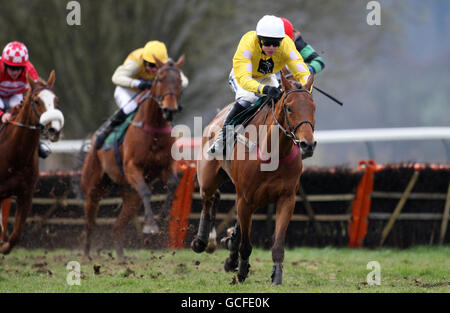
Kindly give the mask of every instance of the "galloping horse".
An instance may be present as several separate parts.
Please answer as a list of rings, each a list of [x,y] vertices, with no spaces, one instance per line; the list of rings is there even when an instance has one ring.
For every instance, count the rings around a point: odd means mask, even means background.
[[[282,266],[284,259],[284,245],[286,231],[294,210],[296,193],[299,187],[302,168],[302,158],[312,156],[316,143],[314,139],[314,118],[315,106],[310,91],[314,79],[311,74],[306,85],[299,89],[282,75],[282,87],[285,92],[278,102],[264,107],[255,117],[249,125],[260,126],[277,126],[281,131],[278,135],[279,166],[273,171],[260,171],[261,165],[268,162],[257,147],[257,158],[240,160],[236,157],[238,149],[242,151],[243,145],[241,141],[237,142],[233,150],[234,157],[231,161],[212,159],[207,156],[198,161],[197,170],[197,175],[203,202],[202,212],[198,232],[191,244],[192,249],[198,253],[203,252],[207,245],[211,219],[213,215],[212,208],[217,196],[216,190],[223,182],[223,173],[227,173],[235,185],[236,193],[236,205],[238,216],[238,222],[232,236],[227,241],[227,245],[230,251],[230,255],[225,262],[225,271],[235,270],[238,266],[238,281],[243,282],[248,275],[250,265],[249,260],[252,249],[250,238],[252,215],[255,210],[270,203],[276,203],[276,215],[275,240],[272,249],[272,257],[274,264],[272,275],[272,284],[277,285],[282,283]],[[227,111],[230,105],[221,111],[205,130],[202,142],[202,152],[204,155],[215,128],[220,129]],[[258,142],[270,147],[272,133],[260,135]],[[248,156],[251,151],[245,150]]]
[[[86,221],[86,232],[85,255],[89,256],[91,239],[100,200],[108,189],[111,180],[122,187],[121,194],[123,201],[123,207],[113,229],[113,239],[119,257],[123,257],[123,246],[122,239],[125,227],[137,214],[143,202],[147,219],[146,224],[151,225],[151,233],[158,233],[159,229],[154,219],[150,204],[151,190],[148,185],[158,178],[165,184],[171,175],[175,175],[176,164],[171,155],[171,149],[175,140],[171,135],[171,122],[173,113],[181,110],[178,101],[181,94],[181,68],[186,60],[182,55],[176,63],[170,60],[165,64],[155,58],[159,69],[154,80],[148,96],[140,105],[125,135],[123,143],[119,149],[120,157],[122,161],[122,170],[118,166],[113,150],[105,151],[101,149],[97,150],[92,146],[86,158],[82,171],[81,186],[86,199],[84,210]],[[91,141],[95,143],[95,134]]]
[[[58,99],[52,89],[56,78],[53,70],[46,82],[39,80],[35,82],[27,76],[28,83],[32,87],[27,92],[21,107],[15,110],[17,114],[12,120],[0,127],[0,153],[1,157],[0,170],[0,201],[16,195],[16,210],[14,227],[8,241],[0,245],[0,253],[8,254],[21,239],[25,222],[32,205],[32,198],[39,175],[38,150],[38,144],[41,132],[52,142],[59,140],[60,132],[64,124],[64,115],[57,109]]]

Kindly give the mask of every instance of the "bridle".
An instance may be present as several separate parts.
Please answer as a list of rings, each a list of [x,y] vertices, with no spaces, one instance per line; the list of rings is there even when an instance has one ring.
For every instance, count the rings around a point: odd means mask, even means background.
[[[42,91],[43,90],[49,90],[53,92],[54,94],[54,89],[51,87],[47,86],[43,86],[32,91],[30,98],[30,103],[32,110],[33,113],[39,121],[40,117],[35,107],[38,103],[39,102],[32,97],[37,93]],[[7,122],[12,125],[32,130],[36,130],[41,131],[45,129],[45,127],[44,126],[40,124],[36,125],[29,125],[14,121],[11,120]]]
[[[156,90],[156,85],[163,82],[163,78],[162,80],[159,76],[163,71],[175,71],[181,73],[181,71],[178,67],[171,65],[167,65],[158,69],[158,71],[155,79],[152,85],[152,89],[155,88]],[[176,96],[177,99],[181,96],[172,90],[170,90],[157,97],[156,97],[151,94],[150,93],[150,98],[158,104],[160,108],[162,107],[162,103],[163,99],[167,96],[172,95]]]
[[[304,89],[295,89],[287,92],[283,99],[282,106],[285,117],[285,119],[288,130],[285,129],[282,125],[276,118],[274,111],[274,107],[275,107],[274,103],[272,103],[272,115],[274,120],[277,125],[287,137],[293,141],[295,145],[299,145],[300,144],[300,140],[296,137],[295,133],[298,128],[302,125],[305,124],[309,124],[314,132],[314,127],[312,122],[308,120],[304,120],[300,122],[293,128],[291,126],[288,117],[287,107],[285,102],[286,102],[287,97],[291,94],[297,92],[305,92],[309,94],[310,95],[311,94],[308,90]]]

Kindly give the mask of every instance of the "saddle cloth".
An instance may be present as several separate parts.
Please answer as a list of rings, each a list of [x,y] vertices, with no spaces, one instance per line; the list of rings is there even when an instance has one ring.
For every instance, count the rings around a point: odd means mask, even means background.
[[[127,130],[129,126],[131,121],[135,115],[137,111],[134,111],[129,115],[123,123],[115,127],[111,133],[108,136],[105,141],[103,145],[103,150],[107,151],[113,148],[116,142],[117,142],[119,146],[123,143],[124,137]]]

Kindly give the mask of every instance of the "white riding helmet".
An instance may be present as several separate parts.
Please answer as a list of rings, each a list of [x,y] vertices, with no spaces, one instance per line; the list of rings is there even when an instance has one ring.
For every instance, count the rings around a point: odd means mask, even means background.
[[[271,15],[266,15],[260,19],[257,24],[256,28],[256,32],[258,36],[275,38],[284,38],[285,36],[284,24],[281,18]]]

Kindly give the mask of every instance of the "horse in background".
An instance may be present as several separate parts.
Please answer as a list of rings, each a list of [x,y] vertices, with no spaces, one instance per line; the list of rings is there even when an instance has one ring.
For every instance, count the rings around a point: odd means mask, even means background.
[[[113,228],[113,239],[119,257],[123,257],[123,245],[122,238],[126,226],[137,214],[140,207],[144,204],[146,222],[151,228],[151,234],[159,233],[159,228],[154,217],[150,202],[151,194],[150,186],[155,180],[160,179],[165,185],[171,177],[176,177],[176,164],[171,155],[171,150],[175,140],[171,135],[171,122],[173,114],[181,110],[178,100],[181,95],[182,85],[181,70],[186,58],[182,55],[177,62],[170,60],[165,63],[155,60],[159,69],[148,95],[141,103],[125,135],[123,142],[118,151],[122,162],[118,165],[114,150],[96,150],[93,144],[88,153],[82,170],[81,187],[86,199],[84,208],[86,224],[86,239],[84,253],[88,257],[100,199],[104,196],[112,182],[121,186],[121,196],[123,200],[123,207]],[[91,142],[95,142],[95,135],[94,135]]]
[[[267,105],[257,113],[249,125],[260,126],[277,126],[281,132],[265,134],[259,134],[257,141],[266,146],[268,151],[277,147],[271,147],[271,136],[278,136],[278,148],[279,163],[277,169],[270,171],[261,171],[261,166],[271,161],[261,154],[259,145],[256,149],[257,158],[250,159],[248,156],[253,152],[239,139],[235,145],[232,152],[234,156],[231,160],[222,160],[212,159],[205,154],[213,133],[221,128],[229,106],[223,109],[209,125],[205,130],[202,140],[202,150],[203,156],[197,163],[197,174],[203,206],[198,232],[191,244],[192,249],[199,254],[206,250],[214,208],[218,195],[216,191],[224,181],[223,176],[225,172],[235,185],[236,193],[236,206],[238,217],[238,221],[232,235],[225,242],[231,253],[225,262],[225,271],[238,270],[238,279],[241,283],[247,278],[250,266],[249,259],[252,249],[250,238],[252,215],[255,210],[265,206],[269,203],[276,203],[275,241],[272,247],[272,259],[274,263],[271,279],[274,286],[282,283],[282,270],[284,258],[284,246],[286,231],[294,211],[295,203],[295,197],[299,187],[302,170],[302,159],[312,156],[316,145],[314,138],[314,119],[315,105],[310,91],[315,77],[310,76],[306,85],[300,88],[291,82],[282,74],[281,79],[284,94],[278,102]],[[241,159],[237,158],[238,150],[245,151],[247,158]],[[245,137],[250,140],[248,132]]]
[[[0,153],[1,157],[0,170],[0,202],[11,197],[15,197],[16,207],[14,226],[13,230],[7,242],[0,243],[0,253],[8,254],[13,248],[21,240],[26,219],[32,206],[32,199],[39,176],[38,145],[41,134],[54,143],[59,140],[60,133],[64,125],[64,116],[58,108],[58,99],[54,92],[55,72],[52,71],[47,81],[39,80],[34,82],[27,74],[27,79],[30,86],[21,105],[13,109],[13,119],[0,126]]]

